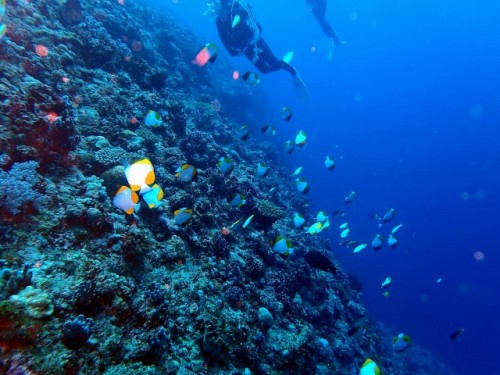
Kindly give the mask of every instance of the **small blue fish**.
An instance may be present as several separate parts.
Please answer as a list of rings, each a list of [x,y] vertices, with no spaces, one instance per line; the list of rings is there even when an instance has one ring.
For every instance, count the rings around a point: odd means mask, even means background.
[[[276,130],[273,126],[267,125],[266,125],[261,128],[261,132],[266,135],[274,135],[276,134]]]
[[[376,234],[371,243],[372,248],[377,251],[378,250],[383,246],[383,240],[381,235],[380,234]]]
[[[293,216],[293,221],[296,228],[299,228],[304,225],[305,221],[305,219],[303,215],[297,212],[295,212]]]
[[[260,82],[260,76],[256,73],[249,71],[245,73],[244,73],[242,77],[243,81],[251,85],[255,86],[259,84]]]
[[[410,337],[402,333],[400,333],[400,334],[393,338],[393,349],[394,351],[399,353],[404,351],[410,346],[412,341]]]
[[[292,116],[292,111],[290,107],[286,106],[281,109],[281,117],[282,117],[284,121],[288,122],[291,120]]]
[[[348,204],[352,203],[355,198],[356,198],[357,194],[355,191],[351,191],[346,197],[344,200],[345,205],[346,204]]]

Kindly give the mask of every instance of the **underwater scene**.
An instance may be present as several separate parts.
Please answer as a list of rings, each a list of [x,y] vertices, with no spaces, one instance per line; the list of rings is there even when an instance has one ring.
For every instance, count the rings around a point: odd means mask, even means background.
[[[500,42],[500,1],[446,0],[438,1],[208,0],[0,0],[0,373],[11,375],[94,374],[117,375],[199,374],[482,375],[500,375],[500,299]]]

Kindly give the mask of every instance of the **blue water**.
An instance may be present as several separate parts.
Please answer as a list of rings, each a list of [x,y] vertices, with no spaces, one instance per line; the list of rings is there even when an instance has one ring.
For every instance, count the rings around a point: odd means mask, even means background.
[[[335,218],[326,236],[331,239],[333,252],[347,271],[359,277],[364,286],[364,300],[371,316],[381,321],[396,333],[405,332],[417,343],[429,349],[459,374],[500,374],[499,351],[500,279],[497,275],[500,262],[500,58],[499,27],[500,1],[417,1],[388,0],[381,2],[353,1],[329,2],[327,17],[346,44],[337,48],[333,60],[327,61],[327,40],[303,1],[277,0],[254,0],[249,2],[264,29],[263,36],[278,57],[294,50],[293,64],[299,71],[310,92],[309,102],[304,103],[296,99],[289,74],[281,72],[265,75],[254,94],[267,96],[268,106],[261,117],[262,124],[252,124],[256,129],[266,122],[275,124],[279,133],[273,140],[281,148],[285,140],[293,138],[298,130],[305,130],[310,138],[304,148],[282,158],[292,171],[299,166],[304,166],[303,176],[310,182],[311,211],[343,209],[347,214],[343,219]],[[219,42],[213,17],[202,17],[206,1],[179,0],[177,4],[156,0],[156,6],[168,8],[205,42]],[[370,247],[357,254],[339,245],[339,223],[349,220],[352,239],[369,243],[377,231],[386,234],[395,224],[404,223],[397,235],[400,243],[396,249],[385,247],[376,254]],[[370,214],[376,212],[381,214],[391,206],[398,211],[394,221],[380,230]],[[289,104],[295,113],[292,121],[286,124],[279,118],[279,108]],[[222,51],[235,69],[246,71],[251,65],[243,58],[231,58]],[[322,161],[328,153],[338,161],[336,170],[328,173]],[[380,284],[389,275],[393,280],[388,299],[381,294]],[[358,193],[358,198],[349,206],[344,206],[343,199],[351,189]],[[466,328],[458,341],[449,340],[450,333],[460,327]],[[478,251],[484,253],[484,260],[476,260],[473,254]]]

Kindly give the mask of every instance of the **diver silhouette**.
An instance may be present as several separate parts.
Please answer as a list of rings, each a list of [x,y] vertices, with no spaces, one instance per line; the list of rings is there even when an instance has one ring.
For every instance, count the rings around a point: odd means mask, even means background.
[[[331,42],[328,57],[329,60],[333,57],[333,53],[334,47],[345,43],[346,42],[341,42],[336,32],[326,20],[326,12],[327,0],[306,0],[307,5],[308,5],[311,12],[314,16],[322,29]]]
[[[272,51],[261,35],[263,30],[261,25],[257,21],[249,5],[243,0],[221,0],[219,6],[215,9],[216,6],[214,2],[208,4],[215,8],[210,13],[217,13],[216,24],[221,41],[231,56],[241,55],[245,55],[250,62],[263,74],[283,70],[291,74],[293,78],[294,86],[301,95],[307,95],[307,91],[296,69],[284,61],[277,58]]]

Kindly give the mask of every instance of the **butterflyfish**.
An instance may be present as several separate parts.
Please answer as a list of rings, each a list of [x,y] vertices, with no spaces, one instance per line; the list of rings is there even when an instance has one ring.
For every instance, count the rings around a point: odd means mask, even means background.
[[[238,129],[237,132],[237,136],[242,140],[247,140],[249,136],[249,127],[248,125],[244,125]]]
[[[411,338],[407,335],[406,335],[402,333],[399,334],[393,338],[393,350],[398,353],[402,352],[408,348],[411,344]]]
[[[249,71],[245,73],[244,73],[242,77],[243,81],[247,83],[255,86],[259,84],[260,82],[260,77],[257,73]]]
[[[149,208],[153,208],[157,207],[163,203],[161,200],[163,199],[164,193],[162,189],[158,184],[153,184],[155,185],[151,186],[150,190],[146,192],[142,195],[143,200],[147,203]]]
[[[295,138],[295,143],[297,147],[301,148],[306,144],[307,140],[307,136],[305,132],[301,130],[302,131],[299,131]]]
[[[153,184],[155,180],[154,168],[150,160],[145,158],[125,167],[125,175],[129,185],[131,189],[135,191],[139,191],[143,193],[149,190],[149,185]]]
[[[121,186],[116,193],[113,199],[113,205],[130,215],[135,212],[139,211],[139,196],[133,190],[126,186]]]
[[[177,177],[182,181],[184,182],[188,182],[192,180],[197,174],[197,169],[193,166],[189,164],[184,164],[178,168],[177,169],[175,175]]]
[[[219,169],[223,174],[227,174],[231,172],[233,170],[234,166],[234,165],[233,161],[229,158],[225,157],[221,157],[217,163],[217,166]]]
[[[182,208],[175,211],[174,212],[174,220],[175,224],[179,225],[183,225],[187,223],[191,218],[193,213],[191,209],[186,208]]]
[[[288,256],[293,253],[294,250],[293,245],[291,241],[282,237],[283,236],[278,236],[275,240],[273,244],[273,250],[274,250],[280,254],[286,256]]]
[[[397,246],[398,242],[398,240],[394,237],[392,233],[390,233],[388,238],[387,240],[387,244],[391,247],[393,248]]]
[[[375,250],[379,250],[383,245],[383,240],[381,235],[380,234],[376,234],[371,243],[372,248]]]
[[[258,163],[256,172],[259,177],[266,177],[269,172],[269,167],[263,162],[259,162],[261,163]]]
[[[246,196],[240,193],[235,193],[229,201],[229,204],[234,207],[240,207],[246,203]]]
[[[380,375],[381,373],[380,369],[376,363],[372,361],[369,357],[363,364],[360,369],[359,374],[360,375]]]
[[[291,140],[287,140],[289,141],[286,141],[284,149],[286,153],[290,154],[294,151],[295,147],[295,145]]]
[[[324,164],[325,164],[326,169],[330,170],[328,171],[332,171],[334,170],[336,165],[335,160],[333,160],[330,156],[326,156]]]
[[[328,220],[329,219],[328,216],[325,211],[319,211],[316,216],[316,220],[320,222],[324,222]]]
[[[307,181],[303,178],[298,178],[295,180],[295,184],[298,191],[305,194],[309,191],[309,187],[310,187]]]
[[[261,128],[261,132],[266,135],[274,135],[276,134],[276,130],[273,126],[267,125],[266,125]]]
[[[288,122],[291,120],[292,116],[292,111],[290,107],[286,106],[281,109],[281,117],[282,117],[284,121]]]
[[[153,110],[148,110],[144,118],[144,123],[149,127],[153,128],[157,128],[162,126],[163,122],[160,115],[157,112]]]
[[[293,215],[293,222],[295,227],[298,228],[299,228],[304,225],[305,221],[305,219],[303,215],[297,212],[296,211]]]

